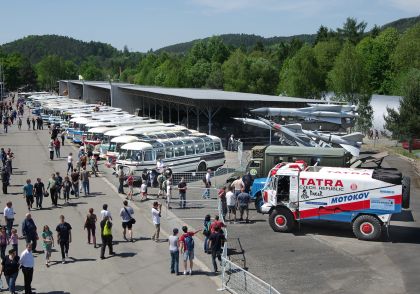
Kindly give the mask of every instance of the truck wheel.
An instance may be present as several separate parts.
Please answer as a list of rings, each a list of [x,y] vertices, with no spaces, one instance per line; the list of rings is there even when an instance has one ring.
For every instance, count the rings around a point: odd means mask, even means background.
[[[206,164],[205,162],[201,162],[198,166],[197,168],[197,172],[203,172],[207,170]]]
[[[292,214],[288,209],[284,208],[275,208],[271,213],[269,217],[269,223],[272,229],[276,232],[288,232],[292,231],[295,225],[295,220]]]
[[[353,232],[356,237],[361,240],[370,241],[378,240],[380,238],[382,231],[382,225],[380,221],[375,217],[370,215],[360,215],[354,220],[353,225]]]
[[[255,207],[257,212],[260,213],[261,213],[261,207],[264,203],[261,192],[259,192],[256,194],[255,203]]]
[[[410,205],[410,185],[411,181],[410,177],[403,177],[402,184],[402,206],[404,209],[408,209]]]

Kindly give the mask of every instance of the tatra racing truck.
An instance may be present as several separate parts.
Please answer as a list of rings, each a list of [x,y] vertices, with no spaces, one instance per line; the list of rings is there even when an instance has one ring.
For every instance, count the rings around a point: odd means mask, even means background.
[[[388,226],[392,215],[401,212],[403,208],[409,208],[410,198],[410,177],[405,177],[397,170],[392,168],[360,169],[332,167],[307,166],[302,160],[294,163],[282,163],[268,179],[263,191],[263,199],[264,203],[261,208],[262,213],[269,214],[269,223],[272,229],[277,232],[289,232],[293,230],[297,222],[304,220],[324,220],[351,223],[354,235],[361,240],[379,240],[384,225]]]

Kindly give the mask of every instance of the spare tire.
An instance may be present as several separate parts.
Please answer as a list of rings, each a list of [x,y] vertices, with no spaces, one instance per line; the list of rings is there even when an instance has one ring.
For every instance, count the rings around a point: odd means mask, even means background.
[[[402,182],[402,206],[404,209],[408,209],[410,205],[410,185],[411,181],[410,177],[403,177]]]

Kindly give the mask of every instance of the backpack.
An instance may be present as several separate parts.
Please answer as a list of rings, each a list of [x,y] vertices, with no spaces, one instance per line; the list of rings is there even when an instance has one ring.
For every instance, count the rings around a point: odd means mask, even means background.
[[[186,234],[184,239],[184,243],[186,248],[186,251],[192,251],[194,248],[194,240],[192,236],[188,234]]]

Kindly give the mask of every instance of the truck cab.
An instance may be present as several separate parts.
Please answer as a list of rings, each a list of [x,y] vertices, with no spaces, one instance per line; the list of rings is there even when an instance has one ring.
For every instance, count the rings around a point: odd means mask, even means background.
[[[402,176],[400,172],[394,169],[357,169],[333,167],[308,167],[304,162],[284,163],[268,178],[263,190],[263,204],[261,208],[262,213],[269,213],[269,223],[273,230],[279,232],[290,232],[298,221],[305,220],[324,220],[351,223],[355,236],[362,240],[377,240],[381,235],[383,224],[388,225],[393,214],[400,213],[403,208],[409,208],[410,196],[410,178]]]

